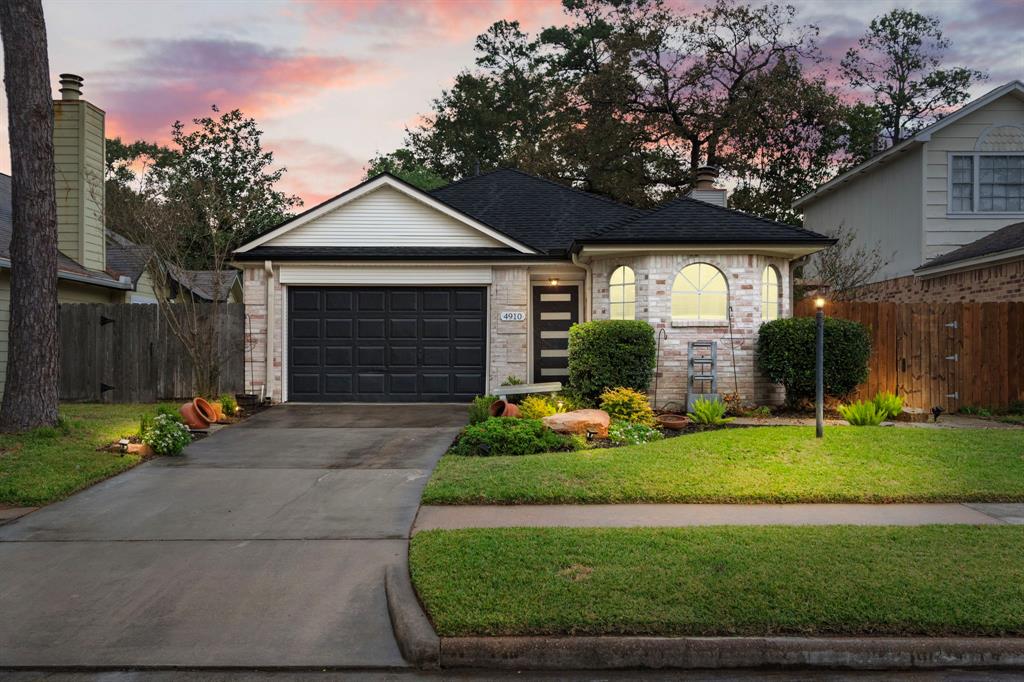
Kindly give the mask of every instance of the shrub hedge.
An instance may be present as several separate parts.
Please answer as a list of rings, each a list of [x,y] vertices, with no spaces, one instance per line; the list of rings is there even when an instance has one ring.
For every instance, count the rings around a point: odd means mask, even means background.
[[[450,450],[451,454],[467,456],[513,456],[578,449],[575,441],[549,430],[537,419],[505,418],[490,418],[466,427],[456,443]]]
[[[655,365],[656,348],[654,330],[647,322],[635,320],[597,320],[575,325],[569,330],[569,384],[571,391],[586,400],[593,402],[608,388],[625,387],[645,392],[650,386]]]
[[[774,320],[761,325],[757,345],[757,362],[760,370],[769,380],[784,385],[788,400],[792,404],[815,397],[816,320],[807,317]],[[868,377],[868,364],[871,348],[870,334],[864,325],[857,322],[835,318],[826,318],[824,322],[824,388],[827,396],[846,397]]]

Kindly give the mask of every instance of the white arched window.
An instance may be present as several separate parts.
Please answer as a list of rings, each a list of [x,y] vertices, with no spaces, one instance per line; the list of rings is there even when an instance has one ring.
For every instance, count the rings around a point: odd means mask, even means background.
[[[635,319],[635,275],[633,270],[626,266],[620,266],[614,270],[610,278],[609,283],[610,319],[623,319],[630,320]]]
[[[728,287],[724,274],[717,268],[707,263],[694,263],[684,267],[675,278],[672,289],[672,320],[697,321],[713,320],[718,321],[726,321],[728,317]]]
[[[778,319],[780,312],[780,297],[779,274],[777,269],[773,265],[769,265],[764,268],[762,275],[761,292],[761,315],[763,321],[769,321]]]

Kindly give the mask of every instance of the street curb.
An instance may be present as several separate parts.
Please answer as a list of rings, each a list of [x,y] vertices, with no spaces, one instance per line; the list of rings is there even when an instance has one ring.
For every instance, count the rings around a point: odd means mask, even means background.
[[[937,669],[950,667],[1024,670],[1024,638],[890,638],[714,637],[448,637],[440,639],[440,664],[442,668],[472,668],[516,670],[584,670],[651,669],[809,668],[859,670]]]
[[[439,667],[440,653],[440,640],[420,605],[412,585],[407,564],[403,562],[386,566],[384,579],[387,607],[394,634],[402,655],[409,662],[423,669],[435,669]]]

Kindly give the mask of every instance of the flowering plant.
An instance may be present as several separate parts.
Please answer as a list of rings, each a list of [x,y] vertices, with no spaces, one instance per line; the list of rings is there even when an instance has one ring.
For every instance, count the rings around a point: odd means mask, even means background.
[[[157,414],[150,425],[141,435],[142,442],[148,445],[159,455],[179,455],[182,451],[191,441],[191,434],[188,428],[172,415],[168,414]]]

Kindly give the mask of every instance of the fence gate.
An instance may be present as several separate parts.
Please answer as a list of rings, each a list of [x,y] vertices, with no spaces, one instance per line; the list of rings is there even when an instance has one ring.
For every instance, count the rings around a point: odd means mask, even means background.
[[[926,304],[922,305],[898,305],[897,310],[897,331],[895,349],[898,369],[896,391],[904,397],[907,404],[920,409],[929,409],[936,406],[951,412],[960,408],[959,371],[961,348],[959,333],[961,326],[959,306],[943,304]]]
[[[191,397],[194,390],[192,362],[184,346],[161,315],[159,305],[127,304],[61,304],[59,313],[60,361],[59,396],[62,401],[147,402]],[[226,304],[220,309],[218,338],[220,365],[219,392],[237,393],[242,391],[244,379],[244,304]]]

